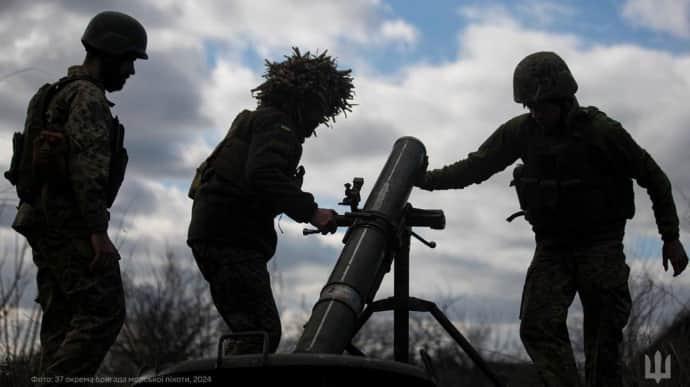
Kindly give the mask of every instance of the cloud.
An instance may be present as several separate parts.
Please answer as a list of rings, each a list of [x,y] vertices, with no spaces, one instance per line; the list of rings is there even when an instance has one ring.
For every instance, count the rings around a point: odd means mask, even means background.
[[[381,26],[380,33],[384,40],[389,41],[399,41],[405,44],[412,45],[418,41],[419,32],[414,26],[402,20],[398,19],[399,20],[385,21]]]
[[[690,0],[627,0],[623,6],[622,11],[623,17],[629,22],[633,24],[667,33],[673,36],[683,38],[690,38]]]
[[[261,83],[260,75],[254,70],[235,62],[221,58],[211,72],[210,76],[202,86],[203,93],[202,100],[202,114],[212,123],[211,127],[216,129],[214,141],[219,140],[225,133],[235,116],[244,109],[252,109],[256,107],[256,101],[252,98],[250,90]],[[206,128],[198,128],[200,132]]]
[[[129,81],[124,90],[111,96],[117,104],[114,111],[128,128],[127,137],[132,159],[142,161],[132,164],[132,172],[155,178],[168,178],[186,175],[181,171],[189,165],[178,163],[178,153],[201,131],[211,128],[225,128],[238,109],[255,106],[248,91],[258,83],[262,57],[280,58],[293,46],[314,50],[330,49],[334,52],[346,53],[345,46],[361,47],[384,44],[410,44],[416,37],[414,29],[400,19],[388,20],[386,9],[380,2],[366,0],[350,2],[324,1],[316,3],[298,0],[275,3],[245,1],[231,2],[215,1],[200,3],[157,0],[145,3],[130,1],[118,2],[118,9],[136,16],[148,30],[150,61],[136,61],[137,74]],[[0,39],[7,48],[0,62],[0,107],[2,128],[20,128],[28,100],[41,83],[54,80],[63,75],[67,65],[80,63],[84,52],[78,39],[91,16],[104,9],[101,3],[71,2],[37,2],[28,7],[20,2],[9,3],[0,18]],[[251,68],[244,63],[247,51],[259,56]],[[0,131],[0,140],[5,141],[11,137],[11,131]],[[231,79],[230,83],[214,84],[216,79]],[[208,58],[219,59],[220,64],[207,62]],[[239,97],[227,99],[229,93]],[[53,24],[60,19],[60,28]],[[10,78],[1,77],[18,72]],[[238,82],[240,74],[245,82]]]
[[[340,2],[251,2],[177,2],[158,0],[149,2],[121,2],[122,9],[137,16],[150,29],[150,61],[136,61],[137,73],[121,93],[114,94],[115,111],[126,126],[131,165],[112,214],[111,226],[132,258],[122,265],[136,274],[139,255],[159,254],[168,247],[191,262],[185,241],[191,206],[185,191],[196,167],[221,138],[239,110],[256,106],[248,90],[260,83],[263,57],[278,61],[293,46],[327,49],[343,64],[353,65],[357,106],[331,128],[318,128],[318,137],[306,140],[302,162],[307,167],[304,188],[314,193],[321,207],[335,207],[343,195],[343,184],[358,175],[366,178],[362,197],[366,199],[396,139],[409,134],[425,142],[432,169],[457,161],[476,149],[501,123],[525,110],[512,101],[512,73],[519,60],[533,51],[556,50],[568,63],[579,84],[578,99],[585,105],[596,105],[622,124],[668,173],[676,191],[690,195],[690,178],[687,174],[690,113],[685,105],[690,98],[690,56],[627,44],[599,44],[567,32],[553,33],[521,22],[505,8],[466,7],[461,10],[466,22],[453,38],[457,43],[456,55],[442,63],[416,62],[383,74],[365,67],[371,48],[416,44],[423,30],[391,14],[390,8],[380,1]],[[514,190],[508,186],[511,167],[484,183],[458,191],[413,191],[409,201],[417,207],[444,209],[448,223],[444,231],[418,230],[425,237],[439,242],[433,251],[413,241],[411,263],[411,290],[432,299],[444,292],[475,300],[504,313],[503,322],[514,320],[525,271],[533,254],[534,240],[528,224],[522,218],[508,224],[504,219],[518,208]],[[62,75],[67,65],[78,62],[84,53],[77,39],[89,18],[101,8],[96,2],[5,2],[0,17],[0,40],[7,48],[0,62],[0,146],[8,150],[12,129],[21,128],[28,100],[37,87]],[[285,308],[295,308],[304,300],[315,301],[341,249],[340,236],[303,238],[300,226],[283,216],[275,264],[284,284],[283,297]],[[641,238],[658,239],[649,200],[644,190],[636,190],[638,214],[628,227],[626,246]],[[3,232],[8,235],[13,212],[10,205],[0,217]],[[382,286],[381,297],[392,292],[391,273]],[[2,75],[29,67],[38,68],[3,80]],[[527,3],[534,13],[553,3]],[[1,152],[0,167],[6,167],[10,157]],[[63,28],[54,28],[52,20],[67,20]],[[678,285],[689,285],[687,276],[678,279]],[[677,194],[679,210],[687,208]],[[658,244],[649,255],[660,253]]]
[[[332,192],[333,180],[348,181],[348,176],[365,175],[365,196],[371,187],[395,138],[407,134],[419,137],[426,145],[433,168],[456,161],[475,149],[497,126],[516,114],[523,113],[522,107],[512,102],[512,74],[515,64],[527,54],[541,50],[555,50],[565,58],[580,84],[578,96],[583,104],[598,106],[624,125],[637,141],[651,153],[662,166],[677,189],[687,193],[690,181],[684,170],[689,160],[682,149],[689,139],[686,128],[690,113],[681,105],[690,97],[685,66],[689,57],[631,45],[593,45],[574,35],[549,33],[526,27],[514,20],[506,23],[475,13],[476,20],[460,32],[458,58],[450,63],[413,65],[405,68],[394,79],[371,76],[356,77],[359,105],[349,118],[313,143],[306,144],[305,159],[311,174],[317,174],[315,192]],[[508,185],[509,173],[503,172],[486,182],[460,191],[413,192],[411,200],[416,206],[445,209],[448,225],[444,232],[421,231],[440,243],[436,251],[413,246],[413,257],[423,257],[424,263],[414,268],[413,286],[421,288],[447,279],[458,294],[488,297],[499,289],[506,294],[521,294],[522,274],[529,263],[534,243],[528,226],[521,218],[508,225],[503,219],[518,208],[515,193]],[[648,236],[658,239],[650,202],[644,190],[636,189],[638,215],[629,225],[626,243]],[[368,127],[370,131],[361,130],[362,136],[352,136],[345,128]],[[350,151],[358,142],[364,151],[355,154]],[[368,154],[369,147],[379,148],[379,156]],[[329,166],[310,166],[317,160]],[[312,146],[326,150],[310,152]],[[383,127],[386,132],[373,134]]]
[[[565,4],[548,1],[531,0],[531,1],[522,2],[517,6],[518,12],[522,14],[530,20],[540,25],[552,25],[561,20],[573,18],[577,13],[576,8]]]
[[[385,15],[386,7],[378,0],[363,0],[344,2],[333,0],[314,2],[302,0],[284,1],[275,3],[247,1],[238,1],[230,3],[224,1],[198,2],[180,2],[169,0],[155,0],[156,7],[171,23],[165,30],[169,41],[174,44],[176,35],[199,36],[219,42],[228,47],[249,47],[263,57],[282,52],[294,45],[316,49],[328,49],[338,50],[347,45],[365,45],[382,39],[408,42],[412,29],[401,20],[388,21]],[[378,29],[379,25],[392,27]]]

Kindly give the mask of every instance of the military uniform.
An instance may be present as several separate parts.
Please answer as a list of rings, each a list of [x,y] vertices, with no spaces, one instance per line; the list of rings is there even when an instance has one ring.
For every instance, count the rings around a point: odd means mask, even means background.
[[[269,334],[270,351],[275,351],[280,340],[281,332],[280,320],[272,293],[266,264],[275,252],[277,238],[273,223],[276,215],[285,213],[297,222],[308,222],[317,208],[313,196],[301,190],[300,178],[296,172],[301,155],[305,132],[293,123],[289,116],[277,109],[269,107],[260,107],[254,111],[245,110],[236,117],[226,136],[198,171],[198,185],[190,193],[194,200],[188,240],[199,268],[210,285],[214,303],[224,319],[233,332],[264,331]],[[235,354],[260,350],[262,341],[258,338],[236,349]]]
[[[124,297],[118,262],[112,259],[103,270],[91,272],[88,266],[95,256],[90,241],[91,233],[106,232],[109,218],[108,209],[119,187],[126,163],[126,152],[122,146],[123,129],[112,115],[103,87],[98,81],[90,78],[86,69],[81,66],[69,67],[67,78],[61,81],[62,87],[49,101],[45,114],[49,127],[64,133],[67,143],[65,170],[66,176],[50,179],[42,184],[30,202],[23,201],[20,206],[13,227],[26,236],[33,250],[34,261],[37,266],[38,301],[43,309],[41,328],[41,367],[47,375],[80,376],[93,375],[118,334],[125,317]],[[28,104],[27,125],[42,113],[37,111],[37,96]],[[116,166],[115,159],[121,160]]]
[[[587,384],[593,386],[620,386],[620,346],[623,329],[630,313],[631,301],[627,283],[629,270],[625,262],[622,242],[626,220],[633,217],[634,209],[632,179],[646,189],[652,201],[659,232],[664,241],[677,240],[679,235],[678,221],[669,180],[647,152],[634,141],[621,125],[594,107],[581,108],[575,101],[562,125],[554,131],[545,132],[529,114],[520,115],[500,126],[479,148],[465,159],[438,170],[428,172],[421,186],[427,189],[462,188],[473,183],[480,183],[520,159],[524,164],[516,169],[514,181],[523,211],[534,230],[537,247],[526,277],[521,310],[521,339],[548,386],[576,386],[578,378],[566,326],[567,311],[577,291],[583,304]]]

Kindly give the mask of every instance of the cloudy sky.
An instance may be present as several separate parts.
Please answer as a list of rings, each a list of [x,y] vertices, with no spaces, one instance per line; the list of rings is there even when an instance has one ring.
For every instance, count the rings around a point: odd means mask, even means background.
[[[365,198],[397,138],[411,134],[425,143],[433,169],[455,161],[472,151],[500,124],[525,110],[512,101],[512,73],[517,62],[529,53],[542,50],[557,51],[568,63],[581,88],[577,95],[582,105],[596,105],[623,124],[669,175],[684,228],[680,238],[688,245],[690,185],[689,165],[690,127],[690,0],[522,1],[437,1],[430,3],[407,1],[249,1],[2,1],[0,9],[0,169],[5,170],[9,164],[12,132],[22,127],[27,103],[36,88],[63,75],[69,65],[81,63],[84,53],[79,39],[90,18],[99,11],[113,9],[134,15],[149,33],[149,61],[136,61],[136,74],[121,91],[108,97],[117,104],[112,110],[127,128],[126,144],[131,155],[126,180],[114,207],[110,233],[119,239],[124,257],[122,269],[146,279],[140,266],[155,260],[166,248],[176,252],[181,266],[196,269],[185,241],[191,205],[185,191],[196,167],[210,151],[240,110],[256,106],[248,90],[260,83],[264,58],[279,60],[294,46],[313,51],[328,49],[342,67],[353,68],[357,106],[331,128],[319,128],[317,138],[307,140],[302,161],[307,169],[304,188],[314,193],[321,207],[337,207],[344,183],[356,176],[365,177]],[[448,223],[445,231],[417,230],[439,244],[434,250],[413,242],[411,293],[434,300],[450,295],[459,298],[462,309],[514,331],[525,272],[535,247],[529,226],[521,219],[509,224],[503,219],[517,209],[517,201],[508,185],[510,168],[486,182],[460,191],[426,192],[415,190],[409,200],[417,207],[444,209]],[[280,302],[286,313],[304,301],[311,306],[340,252],[342,235],[302,237],[302,226],[283,216],[274,268],[280,275]],[[690,274],[674,279],[660,267],[660,245],[646,192],[636,191],[637,217],[630,222],[625,242],[630,265],[638,272],[645,264],[658,279],[688,294]],[[6,247],[12,240],[11,207],[0,213],[0,235]],[[391,278],[386,279],[380,295],[391,294]],[[3,197],[12,201],[6,182],[0,185]]]

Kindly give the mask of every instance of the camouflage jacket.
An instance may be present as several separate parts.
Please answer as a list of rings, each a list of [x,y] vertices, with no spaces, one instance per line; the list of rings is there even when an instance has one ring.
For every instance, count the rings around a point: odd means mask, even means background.
[[[68,140],[67,169],[68,181],[44,184],[37,202],[32,209],[27,203],[20,206],[15,223],[20,220],[29,223],[75,235],[86,235],[107,230],[109,216],[108,211],[108,182],[110,170],[112,127],[117,124],[110,111],[112,104],[106,98],[104,88],[94,81],[86,80],[71,81],[53,97],[48,106],[46,113],[48,124],[54,127],[60,127]],[[89,73],[81,66],[73,66],[68,69],[68,77],[87,77]],[[28,107],[31,115],[33,100]]]
[[[276,236],[272,219],[282,212],[299,222],[309,222],[317,206],[312,195],[301,190],[301,183],[295,174],[302,152],[303,134],[287,115],[275,108],[261,107],[254,111],[245,110],[238,115],[225,137],[207,161],[207,166],[202,173],[200,186],[194,200],[192,215],[187,241],[209,241],[227,243],[240,247],[257,249],[270,256],[275,252]]]
[[[581,107],[575,106],[569,115],[566,124],[559,135],[563,138],[574,133],[588,133],[587,140],[590,146],[600,148],[605,158],[594,163],[593,168],[601,170],[614,169],[617,177],[623,186],[617,189],[623,195],[616,200],[625,200],[628,195],[632,201],[632,184],[626,184],[626,180],[635,179],[640,186],[646,189],[651,199],[659,232],[664,240],[673,240],[679,238],[679,222],[668,178],[649,154],[637,144],[622,125],[594,107]],[[425,182],[422,186],[426,189],[443,189],[462,188],[473,183],[477,184],[509,166],[519,159],[528,165],[530,151],[534,143],[543,141],[546,136],[529,114],[523,114],[508,121],[499,127],[476,151],[469,154],[466,158],[442,168],[427,172]],[[622,238],[626,217],[620,217],[617,221],[606,225],[589,225],[587,229],[593,233],[605,233]],[[558,231],[554,227],[566,226],[568,219],[562,219],[560,223],[546,230],[532,224],[538,240]],[[633,217],[631,212],[627,217]]]

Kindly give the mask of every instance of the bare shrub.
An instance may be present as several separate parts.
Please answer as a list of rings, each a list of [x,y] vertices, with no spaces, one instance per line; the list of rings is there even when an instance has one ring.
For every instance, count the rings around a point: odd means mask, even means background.
[[[37,375],[39,356],[38,333],[40,326],[40,320],[41,312],[38,306],[27,308],[21,304],[30,279],[29,269],[26,265],[28,249],[26,242],[20,242],[16,236],[12,244],[5,244],[0,265],[0,385],[7,386],[29,386],[31,376]]]
[[[145,372],[157,371],[169,365],[187,360],[211,355],[219,337],[220,319],[211,300],[208,288],[198,272],[185,269],[173,253],[166,252],[162,266],[148,277],[136,282],[129,273],[123,275],[127,307],[127,318],[124,326],[106,361],[103,372],[120,376],[138,376]]]

